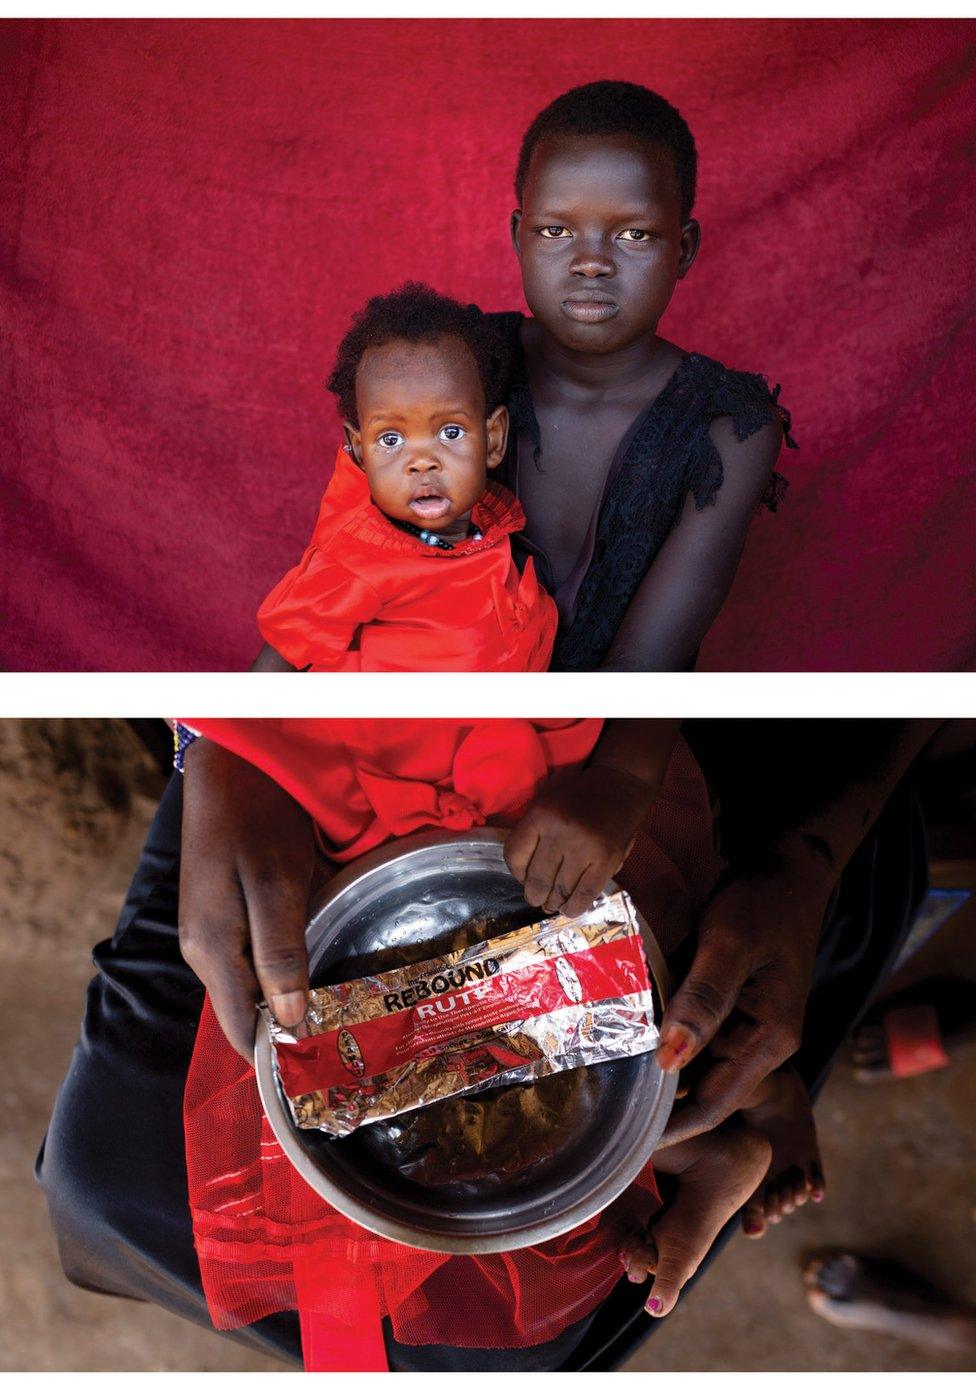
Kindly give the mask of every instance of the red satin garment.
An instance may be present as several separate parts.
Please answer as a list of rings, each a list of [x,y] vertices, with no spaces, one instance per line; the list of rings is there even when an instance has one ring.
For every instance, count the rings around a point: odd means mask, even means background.
[[[537,1247],[488,1256],[451,1256],[414,1249],[384,1240],[347,1220],[318,1197],[288,1163],[261,1110],[254,1073],[224,1038],[207,1001],[186,1085],[185,1119],[189,1197],[204,1290],[215,1327],[232,1329],[284,1308],[300,1311],[306,1370],[385,1370],[380,1319],[389,1317],[395,1338],[406,1344],[518,1348],[549,1341],[598,1306],[621,1276],[618,1245],[653,1214],[660,1203],[650,1165],[615,1205],[566,1235]],[[350,860],[393,836],[430,826],[461,830],[485,823],[511,824],[549,773],[585,761],[600,734],[600,720],[203,720],[186,721],[276,778],[309,809],[337,861]],[[700,773],[684,746],[678,744],[658,804],[619,878],[651,918],[660,942],[667,948],[687,929],[692,911],[705,898],[715,875],[708,797]]]
[[[349,453],[340,447],[332,474],[327,483],[320,505],[315,534],[329,516],[371,502],[366,473],[354,463]]]
[[[310,813],[318,824],[328,856],[339,862],[350,861],[388,840],[428,826],[461,831],[493,821],[511,826],[549,773],[585,761],[597,742],[604,721],[597,719],[487,719],[483,720],[373,719],[202,719],[186,720],[196,729],[266,772]]]
[[[299,564],[276,585],[259,609],[258,622],[263,638],[296,668],[326,671],[544,671],[548,666],[557,625],[557,607],[538,583],[531,559],[520,576],[512,558],[509,535],[525,526],[521,506],[507,489],[491,482],[471,515],[483,538],[462,540],[450,551],[438,549],[397,528],[365,497],[365,479],[340,449],[335,477],[339,483],[325,494],[311,542]]]

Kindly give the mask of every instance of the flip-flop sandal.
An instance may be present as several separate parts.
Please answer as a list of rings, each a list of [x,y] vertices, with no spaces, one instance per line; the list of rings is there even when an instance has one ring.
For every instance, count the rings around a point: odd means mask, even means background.
[[[882,1017],[882,1024],[891,1072],[895,1080],[913,1077],[948,1066],[950,1060],[943,1042],[938,1013],[933,1005],[915,1005],[892,1008]]]
[[[948,1066],[950,1059],[948,1047],[952,1045],[962,1027],[976,1020],[976,985],[957,979],[933,978],[924,981],[875,1006],[855,1033],[855,1041],[860,1031],[873,1027],[887,1063],[887,1072],[894,1080],[913,1077]],[[859,1062],[855,1052],[855,1070],[870,1068],[863,1060]],[[876,1078],[873,1074],[865,1077],[865,1083]]]

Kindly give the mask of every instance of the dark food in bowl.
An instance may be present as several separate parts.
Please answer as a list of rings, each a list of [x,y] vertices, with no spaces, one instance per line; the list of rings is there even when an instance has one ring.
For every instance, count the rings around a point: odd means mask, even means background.
[[[363,1129],[378,1160],[420,1186],[498,1185],[505,1178],[535,1179],[589,1129],[599,1097],[595,1066],[585,1066],[525,1085],[513,1085],[456,1096]]]

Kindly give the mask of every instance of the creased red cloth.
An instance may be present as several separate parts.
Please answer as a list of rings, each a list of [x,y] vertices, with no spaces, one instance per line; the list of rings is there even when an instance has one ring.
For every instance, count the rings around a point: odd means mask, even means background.
[[[257,653],[256,606],[304,548],[341,432],[323,383],[351,314],[369,297],[412,277],[492,311],[524,305],[507,230],[518,144],[531,117],[563,89],[606,76],[654,86],[687,115],[700,151],[701,254],[661,324],[664,336],[734,367],[767,373],[803,428],[785,509],[753,525],[732,594],[700,653],[703,669],[949,669],[975,660],[972,404],[975,327],[974,34],[969,21],[462,20],[10,21],[4,24],[0,119],[6,150],[0,193],[0,314],[7,355],[0,385],[4,534],[0,665],[12,669],[240,669]]]
[[[248,719],[194,718],[185,722],[266,772],[315,818],[331,858],[344,863],[392,838],[407,835],[427,825],[462,831],[493,819],[511,826],[547,773],[585,761],[600,735],[602,719],[558,720],[485,719],[481,720],[357,719]]]
[[[660,1202],[650,1166],[611,1208],[555,1241],[497,1256],[448,1256],[390,1243],[349,1222],[323,1202],[288,1163],[261,1110],[253,1071],[226,1042],[207,1000],[188,1077],[184,1106],[189,1196],[204,1289],[215,1327],[233,1328],[288,1307],[300,1312],[306,1367],[311,1370],[385,1369],[379,1319],[389,1316],[395,1337],[409,1345],[528,1347],[551,1339],[597,1306],[621,1276],[617,1250],[625,1235],[645,1224]],[[425,787],[445,800],[457,781],[480,822],[512,819],[545,774],[586,759],[599,734],[601,721],[244,721],[195,720],[194,725],[280,779],[292,769],[291,792],[303,794],[339,859],[347,860],[387,838],[391,821],[430,824],[431,812],[415,791]],[[665,948],[681,936],[711,887],[716,871],[708,796],[700,773],[684,744],[678,743],[661,797],[620,878],[646,913]],[[367,817],[363,772],[382,770],[384,816]],[[402,800],[392,791],[401,782]]]
[[[521,576],[512,558],[510,536],[525,525],[523,511],[510,490],[491,482],[471,515],[482,536],[459,542],[450,552],[438,549],[395,527],[371,502],[362,484],[360,498],[349,506],[345,472],[348,456],[339,450],[336,489],[323,504],[312,540],[301,559],[270,592],[257,613],[262,637],[293,665],[315,671],[543,671],[548,668],[557,624],[556,604],[537,583],[533,560],[528,560]]]

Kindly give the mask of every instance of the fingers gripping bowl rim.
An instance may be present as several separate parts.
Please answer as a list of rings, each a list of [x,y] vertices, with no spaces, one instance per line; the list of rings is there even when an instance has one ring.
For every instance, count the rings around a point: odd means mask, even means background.
[[[353,1221],[386,1238],[418,1248],[458,1254],[494,1253],[539,1243],[565,1233],[609,1205],[635,1179],[663,1134],[674,1100],[676,1076],[661,1072],[652,1053],[590,1067],[577,1073],[586,1076],[587,1113],[561,1125],[560,1140],[538,1171],[437,1185],[420,1185],[396,1167],[397,1119],[363,1128],[341,1140],[295,1127],[275,1070],[271,1044],[264,1022],[259,1018],[255,1047],[255,1067],[262,1104],[277,1139],[294,1167],[321,1197]],[[485,828],[463,833],[425,832],[384,846],[348,866],[319,893],[306,933],[312,984],[340,981],[375,969],[379,960],[391,968],[442,952],[452,933],[479,918],[503,919],[513,928],[530,921],[534,913],[504,861],[502,829]],[[657,1000],[657,1023],[669,986],[664,960],[648,926],[639,920]]]

